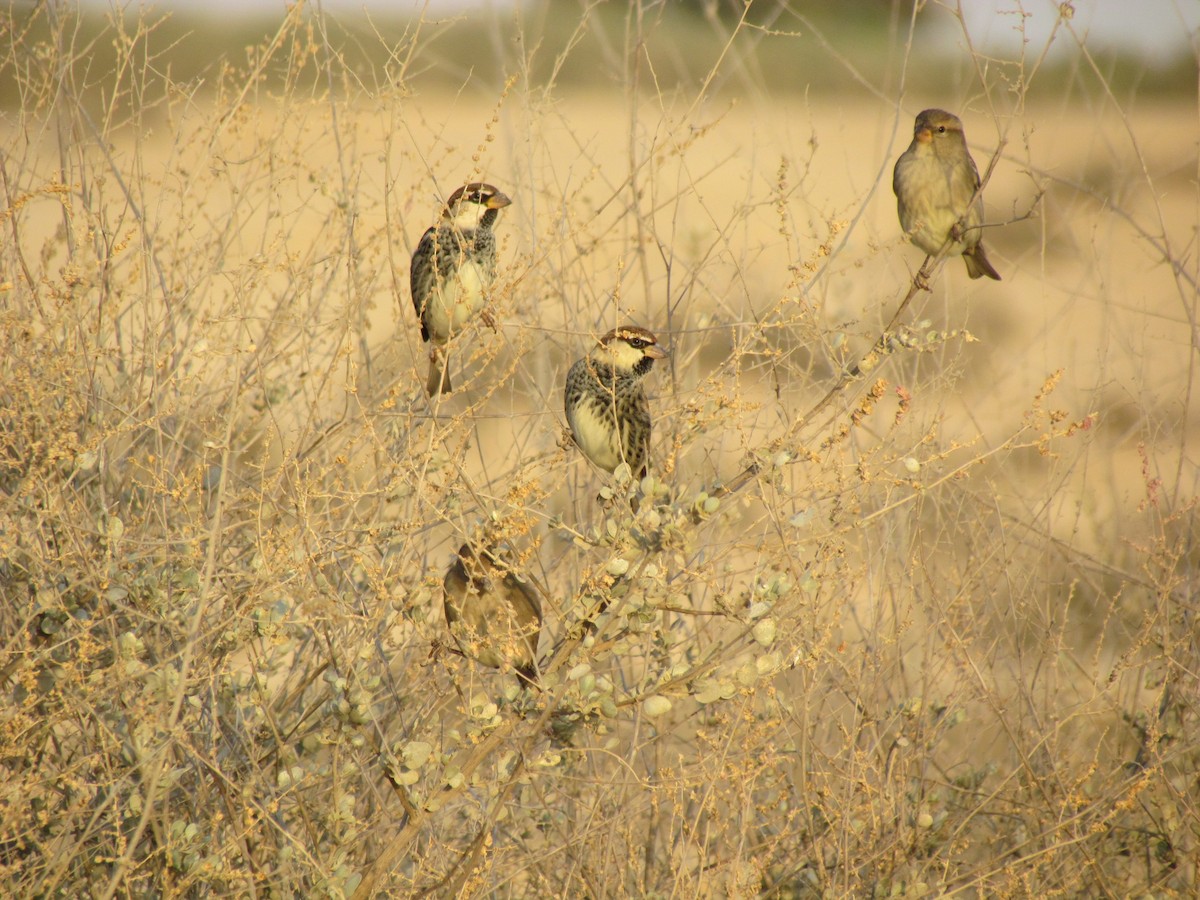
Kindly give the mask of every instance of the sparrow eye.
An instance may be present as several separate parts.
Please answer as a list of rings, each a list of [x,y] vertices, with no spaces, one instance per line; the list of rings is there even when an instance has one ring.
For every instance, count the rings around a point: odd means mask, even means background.
[[[643,349],[647,346],[647,342],[643,339],[639,338],[632,338],[629,342],[631,346],[638,350]]]
[[[942,134],[946,133],[946,128],[944,125],[938,127],[938,132]]]

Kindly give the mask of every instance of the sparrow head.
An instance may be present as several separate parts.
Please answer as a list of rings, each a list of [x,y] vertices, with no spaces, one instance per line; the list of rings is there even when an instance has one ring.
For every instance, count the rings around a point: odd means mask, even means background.
[[[939,109],[926,109],[917,115],[914,126],[914,140],[922,144],[928,144],[932,142],[953,141],[956,135],[958,141],[963,141],[963,128],[961,120],[955,114]]]
[[[459,549],[458,554],[471,580],[475,585],[477,590],[491,590],[491,577],[497,573],[503,574],[500,562],[495,554],[495,547],[483,544],[464,543]]]
[[[658,346],[656,336],[646,329],[631,325],[626,325],[613,330],[601,338],[593,354],[594,358],[607,363],[618,371],[631,372],[642,377],[649,372],[655,360],[667,357],[667,352]]]
[[[488,211],[497,211],[511,204],[511,199],[494,186],[486,183],[476,182],[459,187],[449,198],[443,212],[443,218],[452,222],[460,228],[475,228]],[[493,212],[491,218],[497,214]]]

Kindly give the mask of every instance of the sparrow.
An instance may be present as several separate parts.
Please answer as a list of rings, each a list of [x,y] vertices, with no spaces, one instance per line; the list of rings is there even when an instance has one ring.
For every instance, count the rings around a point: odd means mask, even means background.
[[[443,579],[444,609],[448,629],[462,653],[489,667],[500,668],[511,664],[524,684],[535,685],[537,676],[536,653],[543,618],[541,603],[531,584],[500,562],[493,549],[464,543]]]
[[[588,355],[576,361],[567,374],[564,396],[565,413],[575,442],[586,457],[597,466],[611,473],[624,461],[635,476],[639,478],[646,476],[652,425],[648,402],[642,382],[656,361],[669,355],[658,346],[656,336],[642,327],[627,325],[605,334]]]
[[[900,223],[915,245],[930,255],[936,255],[948,239],[954,239],[949,253],[963,255],[970,278],[988,277],[998,281],[1001,277],[988,260],[981,240],[982,198],[975,194],[981,184],[978,169],[968,151],[961,121],[956,115],[939,109],[926,109],[916,116],[913,141],[895,164],[893,179]]]
[[[441,348],[477,314],[489,320],[483,309],[497,266],[496,242],[493,229],[501,209],[511,204],[510,198],[490,184],[476,182],[459,187],[448,200],[439,223],[424,233],[411,260],[410,287],[423,341],[432,343],[427,390],[430,396],[452,390]]]

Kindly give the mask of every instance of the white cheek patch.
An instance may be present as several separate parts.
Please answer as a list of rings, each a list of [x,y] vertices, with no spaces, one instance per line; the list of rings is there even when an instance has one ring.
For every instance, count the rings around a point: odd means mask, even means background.
[[[478,227],[485,209],[476,203],[467,203],[452,220],[455,229],[464,234],[474,230]]]

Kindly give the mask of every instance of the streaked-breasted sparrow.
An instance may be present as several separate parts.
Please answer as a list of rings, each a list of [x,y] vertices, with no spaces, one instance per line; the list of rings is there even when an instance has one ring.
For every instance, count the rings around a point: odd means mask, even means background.
[[[412,258],[410,272],[411,293],[424,341],[432,341],[427,389],[430,396],[452,390],[445,368],[444,347],[472,318],[482,313],[497,265],[496,242],[493,227],[501,209],[511,203],[509,198],[492,185],[477,182],[460,187],[449,198],[439,223],[424,233]]]

